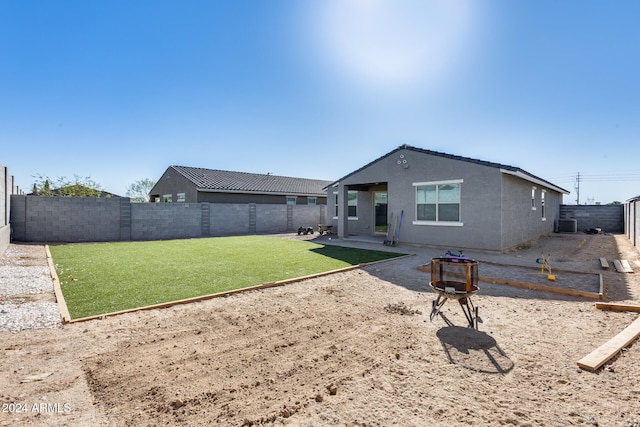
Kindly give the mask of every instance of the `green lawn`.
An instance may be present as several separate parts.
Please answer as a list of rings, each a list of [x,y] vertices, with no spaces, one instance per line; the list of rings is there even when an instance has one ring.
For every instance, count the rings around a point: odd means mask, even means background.
[[[286,279],[294,278],[360,264],[396,257],[402,254],[322,245],[306,241],[289,240],[263,236],[234,237],[142,242],[129,242],[59,245],[50,247],[51,252],[67,305],[72,318],[79,318],[221,292]]]

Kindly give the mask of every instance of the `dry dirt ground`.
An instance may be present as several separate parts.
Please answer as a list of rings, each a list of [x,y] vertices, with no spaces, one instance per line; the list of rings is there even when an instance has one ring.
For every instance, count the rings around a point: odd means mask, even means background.
[[[593,300],[482,282],[474,300],[480,311],[479,329],[470,329],[456,302],[445,303],[441,316],[428,320],[434,294],[428,286],[428,275],[416,268],[443,252],[437,249],[402,247],[396,249],[416,255],[293,284],[163,309],[143,311],[50,329],[0,333],[0,425],[95,426],[217,425],[364,426],[453,426],[458,425],[507,426],[640,426],[640,343],[636,342],[595,373],[579,369],[575,362],[627,327],[639,314],[595,309]],[[635,275],[601,270],[598,258],[639,260],[640,252],[622,235],[558,234],[541,239],[529,247],[506,254],[468,254],[475,258],[531,266],[542,252],[551,253],[551,267],[603,274],[607,300],[640,304],[640,269],[633,263]],[[332,244],[369,245],[333,239]],[[555,284],[562,286],[561,272]]]

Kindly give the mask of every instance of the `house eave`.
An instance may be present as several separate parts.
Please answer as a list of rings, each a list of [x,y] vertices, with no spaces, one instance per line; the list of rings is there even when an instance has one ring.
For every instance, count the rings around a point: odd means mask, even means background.
[[[521,170],[510,170],[502,168],[499,170],[504,174],[508,174],[514,176],[541,186],[549,188],[559,193],[566,194],[570,194],[570,192],[541,179],[535,177],[522,172]]]

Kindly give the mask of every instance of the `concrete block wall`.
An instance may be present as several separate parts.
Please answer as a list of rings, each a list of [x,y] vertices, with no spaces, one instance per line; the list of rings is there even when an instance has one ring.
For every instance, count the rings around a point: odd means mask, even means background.
[[[256,234],[262,234],[292,232],[294,231],[292,227],[288,226],[287,215],[288,209],[292,209],[296,206],[291,205],[263,204],[256,204]]]
[[[0,164],[0,170],[1,174],[0,179],[0,228],[9,224],[9,220],[8,216],[9,214],[10,198],[12,186],[11,178],[8,172],[8,169]]]
[[[4,253],[10,242],[11,231],[10,222],[10,203],[11,195],[14,191],[14,185],[13,178],[9,173],[8,169],[1,164],[0,165],[0,170],[1,174],[0,179],[0,254]]]
[[[0,226],[0,255],[2,255],[9,245],[11,240],[11,226],[9,225],[4,225]]]
[[[131,203],[131,240],[160,240],[202,237],[202,226],[201,215],[202,207],[197,203]]]
[[[325,224],[326,205],[313,205],[311,206],[296,206],[296,209],[293,209],[293,216],[292,220],[293,230],[297,230],[299,226],[313,227],[315,230],[319,224]]]
[[[633,245],[640,248],[640,200],[631,200],[625,204],[625,232],[627,236]]]
[[[624,205],[561,205],[560,212],[560,219],[573,219],[577,220],[577,231],[581,232],[587,229],[596,228],[600,228],[603,232],[616,233],[624,233]]]
[[[94,198],[19,196],[12,196],[11,223],[13,227],[13,240],[20,241],[59,242],[79,242],[112,241],[120,240],[120,198]]]
[[[301,225],[316,226],[323,218],[326,205],[311,206],[301,205],[292,206],[284,205],[194,203],[132,203],[126,198],[82,198],[26,196],[12,196],[11,223],[13,230],[13,240],[32,242],[86,242],[142,240],[157,240],[232,235],[277,233],[293,232]]]
[[[9,227],[9,212],[11,187],[7,185],[7,177],[9,174],[6,167],[5,167],[0,164],[0,172],[2,172],[2,176],[0,176],[0,254],[2,254],[9,245],[9,241],[11,238],[11,227]]]
[[[247,204],[225,204],[227,203],[215,204],[211,203],[209,208],[210,212],[209,233],[210,236],[216,236],[237,235],[250,234],[250,206]]]

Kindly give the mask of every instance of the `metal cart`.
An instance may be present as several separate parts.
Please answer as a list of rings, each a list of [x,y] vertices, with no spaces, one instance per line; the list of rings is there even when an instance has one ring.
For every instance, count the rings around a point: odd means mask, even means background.
[[[430,316],[430,320],[440,313],[441,309],[448,299],[454,299],[458,301],[468,321],[470,328],[478,328],[478,307],[474,306],[471,297],[477,293],[479,289],[478,284],[478,262],[474,260],[466,258],[459,258],[453,259],[449,257],[431,258],[431,278],[430,285],[437,294],[437,298],[432,303],[432,310]]]
[[[333,234],[333,226],[331,225],[327,225],[319,224],[318,227],[318,232],[320,235],[327,234]]]

